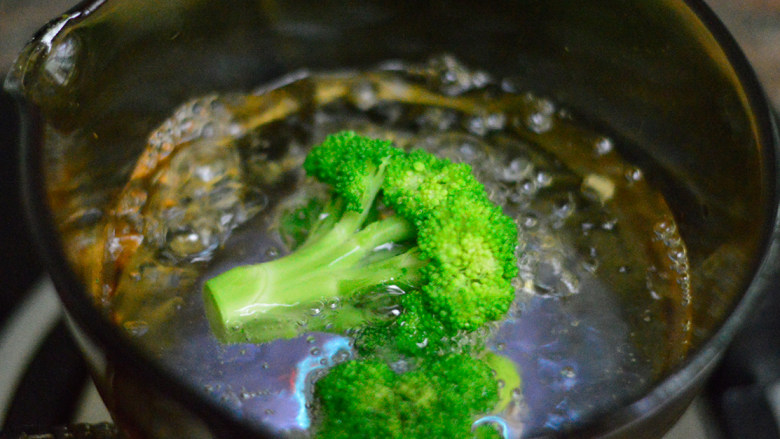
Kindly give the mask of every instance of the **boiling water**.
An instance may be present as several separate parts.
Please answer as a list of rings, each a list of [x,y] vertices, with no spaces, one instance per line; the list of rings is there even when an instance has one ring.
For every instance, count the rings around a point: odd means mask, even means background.
[[[120,326],[167,368],[241,416],[296,435],[308,429],[311,382],[329,366],[354,355],[347,335],[314,333],[261,345],[221,345],[211,334],[201,302],[203,281],[233,266],[270,260],[288,251],[293,237],[281,234],[276,226],[281,215],[316,189],[299,168],[308,149],[330,133],[348,128],[369,136],[390,139],[402,148],[423,148],[454,161],[470,163],[492,199],[516,220],[520,238],[516,301],[507,318],[492,329],[489,348],[516,361],[524,381],[509,408],[496,419],[508,436],[521,437],[557,430],[636,397],[685,355],[691,333],[687,254],[664,198],[648,184],[640,168],[620,158],[625,144],[586,125],[556,103],[486,73],[468,69],[449,56],[441,56],[421,65],[388,63],[372,71],[295,75],[246,95],[210,95],[185,104],[153,134],[108,219],[94,271],[99,276],[93,292]]]

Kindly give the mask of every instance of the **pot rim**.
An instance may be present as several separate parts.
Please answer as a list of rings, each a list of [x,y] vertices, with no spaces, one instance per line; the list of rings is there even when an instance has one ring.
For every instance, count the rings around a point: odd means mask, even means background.
[[[720,326],[676,368],[655,384],[652,390],[624,406],[598,414],[587,421],[559,434],[568,437],[590,437],[610,433],[628,426],[634,421],[662,408],[670,396],[693,387],[712,370],[726,347],[780,272],[780,213],[778,206],[780,163],[780,136],[773,111],[754,71],[736,41],[713,11],[701,0],[683,0],[684,5],[690,9],[710,33],[724,53],[743,88],[757,125],[757,142],[764,147],[765,158],[762,162],[766,185],[768,203],[764,208],[765,221],[759,255],[751,271],[753,276],[744,293]],[[61,245],[51,245],[60,242],[53,219],[46,205],[41,159],[43,122],[40,108],[12,91],[20,115],[21,187],[25,213],[40,255],[68,315],[100,348],[107,357],[133,371],[141,381],[169,396],[206,423],[217,437],[274,437],[273,433],[267,429],[245,422],[224,406],[208,398],[161,368],[141,349],[128,342],[117,327],[108,322],[104,315],[93,305],[67,261]],[[75,12],[89,8],[93,10],[105,3],[85,0],[70,10]]]

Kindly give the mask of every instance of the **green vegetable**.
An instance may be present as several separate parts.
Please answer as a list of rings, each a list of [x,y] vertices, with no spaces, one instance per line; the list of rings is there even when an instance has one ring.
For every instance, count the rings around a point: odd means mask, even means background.
[[[394,337],[407,337],[398,344],[411,348],[463,332],[474,331],[488,322],[500,319],[507,311],[515,295],[510,282],[517,272],[515,254],[517,231],[513,221],[488,199],[484,187],[474,178],[468,165],[454,163],[420,150],[407,153],[386,141],[366,138],[351,132],[342,132],[330,136],[310,152],[303,164],[307,174],[330,186],[333,193],[305,240],[290,254],[261,264],[236,267],[206,282],[204,290],[206,309],[214,333],[224,342],[264,342],[279,338],[294,337],[308,331],[343,331],[367,327],[387,327]],[[393,285],[404,286],[408,294],[398,295],[397,302],[403,309],[401,316],[388,327],[388,316],[365,299],[366,295]]]
[[[340,364],[317,382],[315,396],[322,414],[316,427],[318,439],[364,438],[473,438],[472,428],[476,415],[491,411],[498,400],[497,386],[492,370],[485,362],[467,355],[445,355],[432,362],[424,362],[414,370],[403,373],[395,373],[385,362],[373,360],[355,360]],[[479,437],[499,437],[495,429],[492,436],[487,429],[481,429]]]
[[[502,411],[507,407],[513,399],[515,391],[520,391],[522,385],[522,381],[517,369],[516,364],[511,360],[503,356],[489,352],[483,357],[486,364],[494,371],[496,379],[500,383],[499,387],[497,404],[494,408],[495,413]]]
[[[503,434],[490,422],[475,422],[480,416],[505,410],[522,382],[513,361],[483,349],[487,323],[503,318],[515,297],[511,281],[517,273],[516,260],[517,231],[514,222],[489,200],[484,188],[474,177],[468,164],[456,164],[420,150],[408,153],[392,146],[389,142],[361,137],[349,131],[333,135],[311,150],[303,166],[307,173],[332,189],[329,201],[309,200],[280,221],[279,227],[290,240],[291,254],[261,264],[236,267],[206,282],[204,292],[209,320],[216,335],[224,342],[262,342],[312,331],[352,332],[358,357],[335,366],[314,384],[314,432],[317,439],[362,438],[500,438]],[[397,294],[392,286],[404,287]]]

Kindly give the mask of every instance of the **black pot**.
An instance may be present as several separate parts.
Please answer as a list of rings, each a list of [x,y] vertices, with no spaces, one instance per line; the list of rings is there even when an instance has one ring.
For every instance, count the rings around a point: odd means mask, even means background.
[[[693,326],[690,353],[639,394],[622,399],[560,432],[561,437],[658,437],[668,430],[695,396],[759,297],[767,291],[778,271],[778,134],[767,101],[748,63],[722,25],[700,1],[629,2],[606,0],[584,6],[575,0],[460,2],[288,2],[178,0],[165,2],[107,0],[83,3],[45,27],[25,49],[6,81],[6,88],[17,97],[22,116],[23,172],[29,215],[43,254],[102,395],[121,429],[130,437],[261,437],[270,435],[265,429],[248,423],[167,372],[106,319],[89,295],[89,274],[73,269],[74,247],[65,248],[62,237],[75,227],[97,224],[128,177],[148,135],[181,101],[213,91],[247,90],[299,69],[324,70],[363,68],[391,59],[423,60],[432,54],[447,53],[500,77],[515,77],[515,85],[549,97],[633,146],[623,154],[640,162],[650,181],[662,191],[674,213],[687,247],[692,273]],[[79,211],[78,222],[64,214]]]

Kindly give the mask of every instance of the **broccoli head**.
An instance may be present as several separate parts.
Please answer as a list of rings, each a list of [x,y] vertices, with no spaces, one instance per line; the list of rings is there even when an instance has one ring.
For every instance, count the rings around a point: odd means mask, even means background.
[[[302,244],[286,256],[259,264],[237,267],[207,281],[204,290],[206,308],[214,333],[224,342],[262,342],[312,331],[340,332],[387,323],[387,317],[364,299],[367,292],[399,285],[407,292],[396,299],[403,309],[399,321],[415,321],[415,336],[434,340],[464,331],[472,331],[503,316],[514,298],[511,280],[517,273],[516,262],[517,228],[513,221],[488,199],[485,189],[474,177],[469,165],[453,163],[421,150],[408,153],[383,140],[366,138],[351,132],[341,132],[330,136],[311,150],[304,163],[305,173],[330,186],[332,193]],[[328,309],[326,313],[312,315],[312,309]]]
[[[435,361],[423,362],[414,369],[399,374],[384,362],[371,359],[349,361],[336,366],[317,382],[315,396],[319,411],[319,425],[315,426],[317,439],[333,439],[363,437],[368,438],[473,438],[472,425],[479,415],[490,412],[499,401],[498,386],[493,371],[487,363],[470,355],[452,355],[441,356]]]
[[[470,165],[463,163],[453,163],[448,160],[437,157],[423,150],[414,150],[407,154],[398,156],[388,164],[385,181],[382,187],[384,196],[384,202],[401,215],[419,222],[423,221],[440,207],[446,203],[451,194],[467,195],[474,195],[479,198],[485,196],[485,190],[482,184],[474,177]]]

